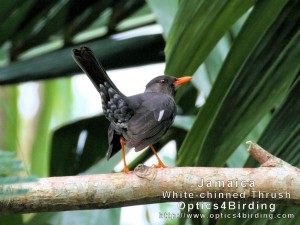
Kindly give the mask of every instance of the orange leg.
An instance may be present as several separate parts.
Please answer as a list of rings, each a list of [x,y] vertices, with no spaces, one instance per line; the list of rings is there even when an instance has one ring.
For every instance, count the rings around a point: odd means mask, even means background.
[[[158,168],[167,168],[167,167],[160,159],[153,146],[154,145],[150,145],[150,147],[152,150],[158,161],[158,165],[153,165],[153,167]]]
[[[122,157],[124,164],[124,172],[127,173],[129,172],[129,169],[126,163],[125,156],[125,141],[123,137],[121,135],[120,140],[122,151]]]

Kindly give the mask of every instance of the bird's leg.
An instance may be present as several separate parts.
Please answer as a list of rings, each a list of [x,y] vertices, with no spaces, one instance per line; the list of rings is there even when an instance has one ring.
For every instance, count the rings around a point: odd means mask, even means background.
[[[153,167],[158,168],[167,168],[167,167],[160,159],[153,146],[154,145],[150,145],[150,147],[152,150],[158,161],[158,164],[157,165],[153,165]]]
[[[129,169],[126,163],[125,156],[125,141],[123,137],[121,135],[120,140],[120,141],[122,152],[122,157],[124,165],[124,172],[127,173],[129,172]]]

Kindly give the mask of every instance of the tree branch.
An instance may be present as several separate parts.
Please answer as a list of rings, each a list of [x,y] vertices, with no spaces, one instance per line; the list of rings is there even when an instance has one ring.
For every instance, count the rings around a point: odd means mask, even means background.
[[[249,142],[250,146],[248,150],[250,154],[262,164],[260,168],[192,168],[194,167],[157,169],[140,165],[133,171],[128,174],[122,173],[78,176],[43,178],[35,183],[24,183],[2,186],[0,191],[10,194],[16,192],[21,189],[28,189],[27,193],[23,195],[16,195],[6,198],[0,200],[0,214],[23,213],[29,213],[47,211],[57,211],[87,209],[102,209],[143,204],[177,201],[191,202],[200,201],[218,201],[263,202],[283,203],[300,205],[300,170],[277,158],[264,150],[256,144]]]

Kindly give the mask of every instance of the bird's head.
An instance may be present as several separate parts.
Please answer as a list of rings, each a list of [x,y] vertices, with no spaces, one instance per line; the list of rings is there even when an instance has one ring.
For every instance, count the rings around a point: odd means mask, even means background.
[[[191,77],[182,77],[178,78],[170,76],[163,75],[154,78],[146,85],[146,89],[145,92],[152,92],[168,94],[174,97],[176,92],[176,89],[181,85],[185,83],[190,81],[193,78]]]

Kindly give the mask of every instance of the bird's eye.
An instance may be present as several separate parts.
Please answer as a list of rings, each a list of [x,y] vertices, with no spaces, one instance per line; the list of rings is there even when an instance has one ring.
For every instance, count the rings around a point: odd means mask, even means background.
[[[160,80],[160,84],[164,85],[168,83],[167,82],[165,79],[161,79],[163,80]]]

